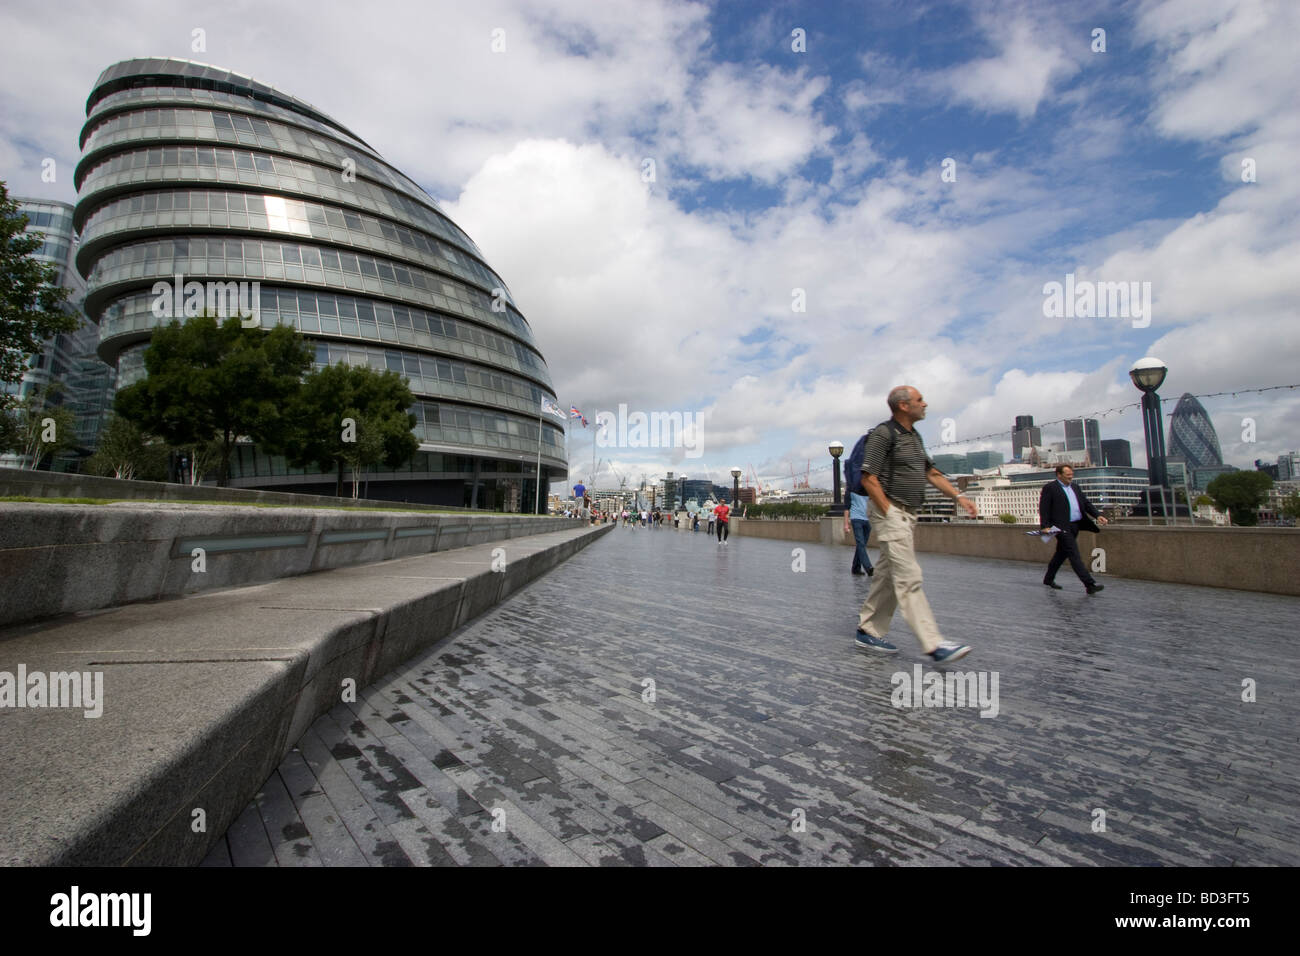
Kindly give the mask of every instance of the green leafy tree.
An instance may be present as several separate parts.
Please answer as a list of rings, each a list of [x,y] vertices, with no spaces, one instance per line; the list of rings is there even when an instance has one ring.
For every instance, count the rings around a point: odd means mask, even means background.
[[[1280,513],[1285,516],[1294,520],[1300,519],[1300,493],[1293,493],[1282,501],[1280,508]]]
[[[42,246],[41,234],[23,232],[29,221],[19,210],[19,205],[10,199],[5,184],[0,181],[0,411],[15,404],[13,396],[5,394],[2,386],[20,383],[30,358],[41,350],[46,340],[57,333],[75,331],[80,320],[67,305],[69,290],[57,284],[57,272],[52,264],[38,261],[30,255]]]
[[[9,424],[6,429],[6,450],[13,450],[27,461],[26,467],[36,469],[48,457],[75,445],[76,418],[71,409],[56,403],[61,391],[55,387],[48,389],[35,389],[26,397],[18,401],[15,408],[7,413]]]
[[[147,435],[135,424],[123,416],[114,415],[102,432],[94,454],[82,465],[86,473],[123,479],[134,479],[160,481],[167,478],[167,447],[164,443]]]
[[[283,442],[290,423],[286,410],[300,391],[302,376],[311,365],[311,349],[291,326],[279,326],[266,333],[258,328],[244,328],[236,316],[219,325],[215,318],[205,315],[156,329],[143,359],[148,377],[119,391],[116,400],[116,411],[175,446],[204,445],[215,437],[221,442],[218,476],[219,486],[227,485],[231,451],[236,440],[243,436],[271,448]]]
[[[1017,520],[1016,515],[1009,513],[1003,513],[998,516],[1000,521],[1005,524],[1015,524]]]
[[[1217,476],[1207,486],[1206,491],[1220,511],[1230,511],[1232,523],[1239,526],[1254,526],[1258,523],[1257,509],[1264,503],[1267,491],[1272,487],[1273,480],[1266,472],[1243,470]]]
[[[323,368],[306,377],[290,415],[294,424],[280,447],[294,467],[316,466],[324,471],[336,471],[336,495],[341,497],[345,466],[352,469],[355,493],[360,469],[383,462],[394,468],[410,458],[420,447],[412,431],[417,419],[406,410],[416,401],[404,377],[390,370],[378,371],[365,367],[337,364]]]
[[[1213,506],[1214,503],[1212,498],[1205,494],[1201,494],[1194,500],[1194,507]]]

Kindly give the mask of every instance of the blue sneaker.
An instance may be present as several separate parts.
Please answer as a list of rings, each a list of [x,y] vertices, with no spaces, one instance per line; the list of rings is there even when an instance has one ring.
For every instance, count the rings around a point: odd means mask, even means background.
[[[887,654],[897,653],[897,647],[888,641],[868,634],[858,629],[856,633],[856,646],[860,648]]]
[[[930,655],[935,663],[944,663],[953,662],[966,656],[972,649],[966,645],[960,645],[954,642],[944,641]]]

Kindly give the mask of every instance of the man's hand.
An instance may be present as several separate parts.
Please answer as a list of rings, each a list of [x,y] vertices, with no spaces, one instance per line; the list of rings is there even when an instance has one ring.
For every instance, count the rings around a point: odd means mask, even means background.
[[[963,495],[958,495],[955,501],[962,503],[962,505],[970,517],[977,517],[978,512],[974,503]]]
[[[1097,518],[1099,525],[1103,526],[1109,523],[1107,518],[1101,515]]]

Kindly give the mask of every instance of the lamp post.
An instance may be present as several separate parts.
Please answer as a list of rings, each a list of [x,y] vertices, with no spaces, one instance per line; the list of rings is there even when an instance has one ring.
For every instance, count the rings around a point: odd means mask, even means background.
[[[1133,384],[1143,393],[1142,406],[1150,485],[1168,486],[1165,456],[1165,445],[1160,400],[1157,391],[1165,379],[1168,370],[1162,361],[1153,357],[1146,357],[1135,363],[1129,374]]]
[[[844,512],[844,504],[841,498],[841,486],[839,460],[844,450],[844,444],[837,440],[830,443],[828,448],[833,460],[833,480],[834,498],[829,514],[834,517],[840,517]]]
[[[678,511],[685,510],[686,498],[686,482],[688,477],[686,474],[682,474],[679,479],[681,487],[680,500]]]
[[[731,504],[733,510],[739,506],[739,481],[742,471],[738,466],[733,466],[730,470],[733,480],[733,498]]]

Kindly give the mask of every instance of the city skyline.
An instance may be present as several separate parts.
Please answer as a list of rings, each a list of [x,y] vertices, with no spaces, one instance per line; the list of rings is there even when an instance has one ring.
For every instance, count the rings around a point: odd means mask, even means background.
[[[828,479],[830,439],[848,444],[886,414],[884,394],[902,381],[920,387],[931,407],[920,429],[932,451],[1006,450],[1007,423],[1030,411],[1040,421],[1097,417],[1104,439],[1126,439],[1143,460],[1140,416],[1095,414],[1137,400],[1126,370],[1149,353],[1170,366],[1162,397],[1230,393],[1204,402],[1228,463],[1242,467],[1296,450],[1300,397],[1293,391],[1252,394],[1242,390],[1289,383],[1297,339],[1294,223],[1300,190],[1285,173],[1290,148],[1300,143],[1288,94],[1298,73],[1285,40],[1298,16],[1293,4],[1228,0],[1194,10],[1170,3],[864,5],[860,8],[660,2],[585,4],[384,5],[346,34],[283,9],[247,11],[73,4],[56,25],[33,4],[0,12],[14,52],[1,67],[0,172],[13,194],[76,202],[72,178],[87,90],[104,66],[135,56],[172,56],[217,64],[308,97],[427,189],[477,242],[532,322],[561,406],[704,414],[703,454],[698,462],[647,448],[596,449],[625,474],[746,470],[776,482],[808,459]],[[1048,284],[1151,283],[1150,307],[1143,316],[1057,319],[1044,312]],[[595,434],[578,426],[569,439],[574,478],[588,470]],[[948,418],[958,444],[943,441]]]

